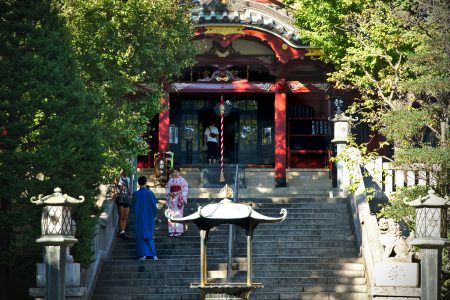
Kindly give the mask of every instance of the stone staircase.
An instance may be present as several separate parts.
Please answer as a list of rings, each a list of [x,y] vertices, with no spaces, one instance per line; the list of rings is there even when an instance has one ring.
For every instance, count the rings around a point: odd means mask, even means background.
[[[363,260],[358,257],[347,204],[344,198],[306,198],[266,197],[240,200],[251,204],[257,212],[270,216],[278,216],[281,208],[286,208],[288,212],[286,221],[279,224],[263,224],[256,228],[253,243],[253,282],[263,284],[264,288],[253,291],[250,296],[251,300],[332,299],[352,300],[357,299],[368,299]],[[104,263],[91,299],[98,300],[130,300],[134,299],[163,300],[200,300],[199,290],[189,288],[191,283],[198,283],[200,278],[200,245],[199,232],[195,225],[190,225],[184,236],[177,238],[169,238],[167,232],[167,224],[161,208],[158,217],[159,221],[155,236],[155,240],[159,261],[136,261],[134,240],[116,240],[110,259]],[[210,232],[208,243],[208,282],[226,282],[228,231],[229,225],[221,225]],[[245,232],[236,226],[236,242],[234,247],[233,272],[232,282],[245,282],[247,265]],[[219,199],[190,198],[184,215],[197,211],[197,206],[219,201]],[[133,217],[131,214],[128,229],[131,236],[133,232]]]

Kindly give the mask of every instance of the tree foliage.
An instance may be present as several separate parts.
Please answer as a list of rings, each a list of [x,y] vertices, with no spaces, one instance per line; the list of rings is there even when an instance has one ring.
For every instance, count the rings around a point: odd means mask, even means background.
[[[70,44],[70,36],[61,19],[48,1],[8,1],[1,4],[2,15],[0,30],[0,123],[3,133],[0,138],[0,174],[2,174],[2,184],[0,220],[0,230],[5,236],[1,256],[1,264],[10,264],[19,275],[34,269],[34,264],[41,254],[40,248],[34,241],[40,234],[40,217],[42,208],[30,203],[30,197],[40,194],[46,195],[52,193],[55,187],[61,187],[64,193],[75,196],[84,195],[87,200],[75,210],[80,231],[78,248],[89,248],[92,231],[95,220],[91,217],[96,211],[94,204],[97,186],[100,180],[100,171],[104,162],[101,129],[96,124],[97,107],[95,97],[85,87],[78,73]],[[79,252],[79,260],[84,264],[91,262],[90,252]]]
[[[336,70],[329,74],[329,79],[338,89],[358,91],[359,96],[353,102],[348,112],[357,115],[374,130],[382,134],[395,150],[394,161],[397,166],[408,169],[432,172],[436,183],[434,187],[439,195],[443,196],[448,193],[450,185],[449,113],[450,109],[450,2],[443,0],[391,0],[387,1],[351,0],[336,1],[332,0],[317,1],[311,0],[287,0],[293,9],[299,29],[304,38],[314,45],[322,48],[324,55],[322,59],[333,64]],[[391,217],[406,224],[410,228],[414,227],[413,211],[402,202],[406,194],[415,199],[426,187],[398,190],[381,210],[382,216]],[[373,156],[373,152],[365,150],[366,145],[351,145],[345,159],[352,162],[356,156],[364,162],[364,156]],[[446,263],[443,280],[443,298],[449,297],[448,262],[448,253],[444,252]],[[352,149],[360,149],[359,155],[354,155]]]
[[[174,0],[130,1],[101,0],[97,1],[66,0],[8,0],[0,2],[0,167],[2,189],[0,200],[1,264],[13,266],[16,274],[34,274],[34,264],[41,256],[41,247],[34,242],[40,234],[41,208],[30,203],[30,196],[51,194],[56,186],[72,197],[85,196],[86,201],[74,209],[74,217],[77,223],[77,243],[73,250],[75,260],[85,267],[92,261],[91,242],[98,209],[95,205],[99,183],[110,182],[111,174],[116,173],[119,168],[130,167],[130,160],[144,144],[138,135],[145,131],[147,121],[158,111],[165,81],[194,60],[195,48],[190,42],[193,33],[189,18],[189,7],[180,5]]]
[[[67,25],[72,35],[72,41],[83,80],[89,88],[96,91],[103,111],[98,118],[99,125],[109,129],[106,133],[109,138],[107,157],[110,165],[115,166],[114,172],[130,166],[123,165],[124,157],[133,157],[147,146],[138,137],[140,133],[145,132],[146,121],[159,111],[160,100],[163,95],[163,86],[167,80],[178,74],[185,67],[192,64],[196,50],[191,41],[193,34],[193,27],[190,21],[190,6],[181,5],[175,0],[133,0],[129,1],[113,0],[88,1],[82,0],[67,0],[61,8],[62,13],[67,21]]]
[[[323,60],[332,63],[335,67],[335,71],[328,74],[328,79],[339,89],[357,91],[359,96],[351,101],[349,113],[358,115],[363,122],[367,122],[372,130],[382,133],[387,141],[397,150],[402,147],[403,153],[409,152],[410,161],[402,160],[403,166],[410,166],[418,160],[412,155],[428,146],[439,147],[448,152],[450,70],[449,55],[450,48],[449,27],[449,2],[442,0],[398,0],[382,1],[352,0],[334,1],[293,0],[287,2],[293,10],[302,37],[323,50]],[[445,194],[448,190],[448,180],[445,181],[444,188],[438,192]]]

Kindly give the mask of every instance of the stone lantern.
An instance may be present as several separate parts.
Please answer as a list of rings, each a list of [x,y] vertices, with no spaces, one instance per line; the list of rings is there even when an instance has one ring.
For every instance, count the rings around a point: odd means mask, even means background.
[[[447,210],[450,204],[449,200],[436,195],[434,190],[429,190],[427,195],[406,203],[411,206],[416,208],[416,230],[415,237],[410,244],[421,248],[420,254],[421,260],[421,287],[422,299],[441,299],[441,276],[442,254],[442,248],[447,247],[450,243],[447,237]]]
[[[65,270],[66,248],[76,243],[77,239],[73,236],[71,210],[72,206],[84,202],[84,196],[79,196],[80,200],[71,197],[66,194],[63,195],[60,188],[55,188],[53,194],[45,196],[41,195],[31,198],[31,202],[38,205],[44,205],[41,220],[41,236],[35,242],[42,243],[45,247],[44,261],[46,273],[45,296],[47,300],[61,300],[65,299]]]
[[[333,119],[330,118],[328,119],[334,123],[334,134],[333,138],[332,143],[336,144],[336,156],[343,152],[344,148],[348,141],[349,136],[351,131],[350,123],[359,119],[355,118],[351,118],[344,113],[340,113],[335,115]],[[337,189],[341,190],[345,186],[349,185],[348,179],[349,177],[344,168],[343,161],[340,160],[336,162]]]

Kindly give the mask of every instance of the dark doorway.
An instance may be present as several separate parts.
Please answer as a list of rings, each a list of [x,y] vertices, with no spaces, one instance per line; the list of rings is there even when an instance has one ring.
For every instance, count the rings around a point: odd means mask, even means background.
[[[237,152],[237,145],[235,140],[236,134],[236,128],[238,128],[239,118],[239,113],[231,111],[224,119],[223,130],[224,156],[224,163],[235,163],[238,161]],[[209,124],[210,126],[213,121],[218,129],[221,135],[221,118],[215,113],[213,108],[209,107],[202,110],[199,114],[199,126],[202,130],[203,134]],[[217,163],[221,162],[220,161],[220,146],[221,140],[219,135],[219,155]],[[201,144],[202,146],[204,143],[204,139],[203,137]]]
[[[224,151],[224,164],[274,165],[274,132],[273,128],[274,104],[274,94],[255,94],[237,93],[223,95],[225,102],[225,112],[223,133]],[[204,164],[208,163],[204,142],[204,132],[213,120],[220,133],[220,119],[219,110],[220,94],[199,94],[195,95],[175,94],[171,96],[170,115],[170,125],[173,130],[174,136],[170,139],[170,150],[174,152],[176,164]],[[220,156],[219,156],[216,163],[220,163]]]
[[[237,163],[238,159],[237,144],[235,139],[236,135],[236,128],[238,128],[239,120],[239,112],[231,112],[228,116],[224,118],[224,163]]]

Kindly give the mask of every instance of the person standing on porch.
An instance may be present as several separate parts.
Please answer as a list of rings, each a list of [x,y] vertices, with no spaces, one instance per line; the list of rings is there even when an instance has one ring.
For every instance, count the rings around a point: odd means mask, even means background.
[[[132,207],[134,212],[135,218],[136,253],[139,260],[145,260],[150,258],[154,260],[158,260],[155,247],[154,238],[155,221],[157,214],[156,198],[153,192],[146,187],[147,179],[144,175],[138,178],[139,190],[133,193],[133,198]]]
[[[216,161],[218,154],[218,142],[219,132],[216,126],[214,120],[206,129],[204,133],[204,141],[207,146],[207,156],[209,164],[216,163]]]
[[[180,176],[180,169],[177,165],[173,169],[173,178],[170,179],[166,185],[166,196],[168,209],[170,210],[174,218],[180,218],[184,216],[184,206],[187,202],[188,188],[188,184],[186,180]],[[173,237],[177,237],[182,235],[184,231],[184,225],[179,223],[174,223],[168,220],[168,224],[169,236]]]

